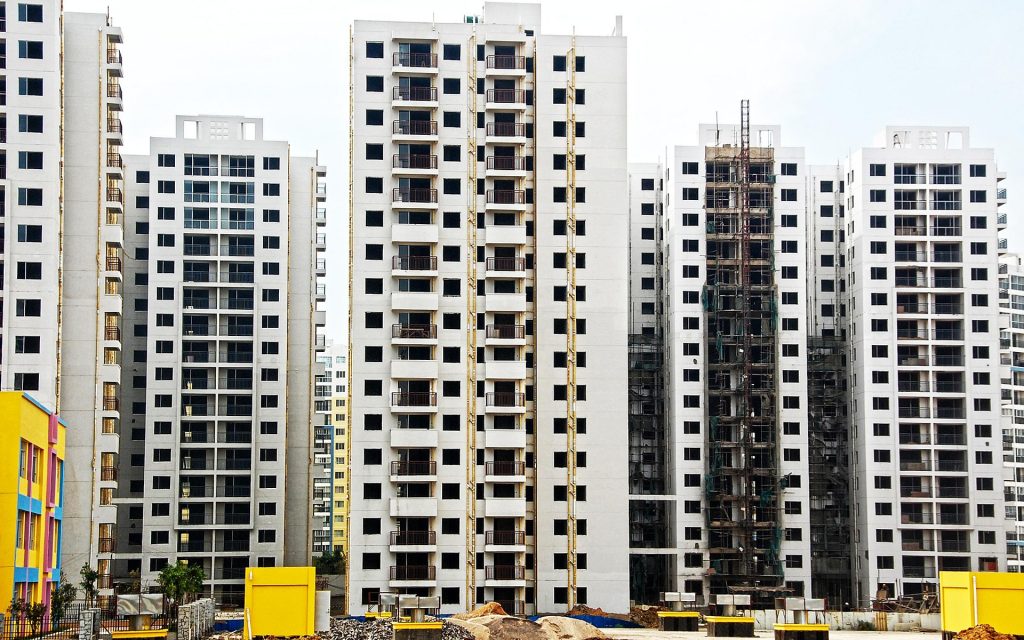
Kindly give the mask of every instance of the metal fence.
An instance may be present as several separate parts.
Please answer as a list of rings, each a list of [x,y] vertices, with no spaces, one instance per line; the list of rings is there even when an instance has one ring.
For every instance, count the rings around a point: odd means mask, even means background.
[[[86,610],[94,608],[99,612],[101,629],[109,632],[131,630],[131,619],[117,616],[113,600],[105,602],[87,603],[83,601],[73,602],[61,615],[48,615],[33,620],[24,614],[12,615],[8,612],[0,614],[0,640],[28,640],[34,638],[46,638],[46,640],[70,640],[78,638],[81,614]],[[175,628],[178,621],[178,607],[172,604],[167,606],[163,613],[152,617],[150,628],[156,629]]]

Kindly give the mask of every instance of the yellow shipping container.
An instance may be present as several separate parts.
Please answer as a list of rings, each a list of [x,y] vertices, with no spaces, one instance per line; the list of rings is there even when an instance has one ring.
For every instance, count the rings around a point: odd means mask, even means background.
[[[315,592],[315,569],[311,567],[274,567],[250,568],[245,572],[245,616],[243,637],[268,636],[314,636]]]
[[[979,624],[988,624],[1003,634],[1024,635],[1024,578],[1024,574],[988,572],[939,572],[940,588],[942,631],[954,633]]]

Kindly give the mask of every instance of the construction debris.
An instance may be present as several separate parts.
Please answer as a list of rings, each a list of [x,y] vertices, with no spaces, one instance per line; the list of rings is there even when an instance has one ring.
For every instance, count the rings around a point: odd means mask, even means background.
[[[330,631],[320,640],[393,640],[394,635],[391,622],[387,620],[369,620],[362,622],[357,620],[336,618],[332,620]]]
[[[658,615],[659,607],[651,606],[635,606],[630,609],[629,615],[629,619],[633,622],[643,627],[655,629],[659,627],[659,620]]]
[[[986,624],[982,624],[961,631],[954,636],[953,640],[1015,640],[1015,636],[1007,634],[1000,633],[990,625]]]

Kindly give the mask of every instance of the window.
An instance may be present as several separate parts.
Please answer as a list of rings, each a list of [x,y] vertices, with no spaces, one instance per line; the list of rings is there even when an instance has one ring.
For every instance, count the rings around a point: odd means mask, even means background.
[[[699,199],[699,188],[683,188],[681,194],[681,199],[684,200],[690,201]]]
[[[18,82],[18,87],[19,95],[26,96],[43,96],[43,79],[39,78],[19,77]]]
[[[383,92],[383,76],[366,76],[366,92]]]
[[[797,189],[781,189],[781,201],[786,202],[797,202]]]
[[[986,165],[971,164],[969,167],[969,173],[970,177],[986,177]]]
[[[17,230],[18,242],[34,243],[38,243],[42,242],[42,225],[29,225],[19,224]]]
[[[699,173],[698,162],[683,162],[681,166],[681,173],[684,175],[696,175]]]
[[[987,255],[987,242],[971,242],[970,247],[971,255]]]
[[[41,4],[18,3],[18,20],[22,22],[34,22],[39,23],[43,22],[43,8]]]
[[[461,91],[461,84],[459,78],[444,78],[442,82],[443,92],[444,94],[453,95],[458,95]]]
[[[383,126],[383,110],[371,109],[367,109],[365,116],[367,126]]]
[[[970,190],[970,202],[975,203],[983,203],[987,202],[987,192],[984,190]],[[41,86],[39,95],[41,95]]]
[[[26,133],[43,133],[43,115],[33,115],[19,114],[19,132]]]
[[[552,69],[556,72],[562,72],[566,71],[566,56],[562,55],[554,55],[553,58],[553,65]]]
[[[18,43],[19,58],[26,59],[43,59],[43,41],[28,41],[20,40]]]
[[[781,163],[780,167],[780,171],[781,175],[790,176],[794,176],[798,175],[797,170],[797,163]]]
[[[384,56],[384,49],[383,42],[366,42],[366,58],[382,59]]]
[[[451,60],[456,61],[461,59],[461,44],[443,44],[442,53],[443,60]]]
[[[42,206],[43,202],[43,190],[39,188],[30,188],[18,187],[18,204],[22,206]]]
[[[158,167],[175,167],[175,154],[158,154]]]
[[[17,278],[23,280],[41,280],[41,262],[18,262],[16,270]]]
[[[263,157],[263,170],[280,170],[280,157]]]

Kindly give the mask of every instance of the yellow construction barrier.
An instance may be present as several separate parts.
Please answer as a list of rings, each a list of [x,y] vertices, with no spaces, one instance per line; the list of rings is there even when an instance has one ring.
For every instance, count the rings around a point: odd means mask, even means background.
[[[310,636],[315,634],[314,614],[315,610],[315,569],[311,567],[266,567],[262,568],[247,568],[245,574],[245,607],[243,629],[243,637],[270,636],[286,637],[293,636]]]
[[[942,627],[944,634],[952,633],[981,624],[989,624],[1001,633],[1022,636],[1024,632],[1024,574],[988,572],[939,572]]]

